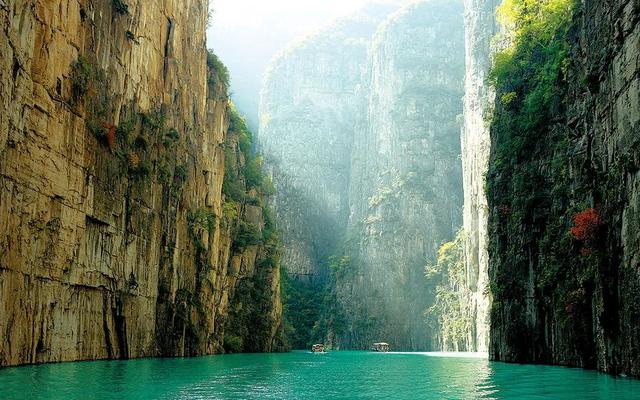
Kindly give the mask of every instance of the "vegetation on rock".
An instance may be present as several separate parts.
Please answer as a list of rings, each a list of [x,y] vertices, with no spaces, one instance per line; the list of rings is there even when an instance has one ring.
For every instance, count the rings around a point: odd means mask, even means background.
[[[212,85],[220,84],[227,88],[229,87],[230,83],[230,75],[228,69],[215,53],[210,49],[207,54],[207,67],[216,74],[210,75],[209,84]]]
[[[426,275],[427,279],[434,289],[434,300],[432,305],[426,310],[425,314],[434,331],[439,333],[440,348],[446,351],[466,351],[466,338],[472,331],[472,318],[464,307],[468,306],[466,274],[464,260],[464,232],[460,230],[453,241],[443,244],[438,251],[437,262],[426,267]]]
[[[281,243],[268,207],[263,202],[272,190],[269,186],[270,181],[263,176],[261,158],[253,152],[253,137],[244,120],[231,103],[227,109],[230,120],[228,136],[225,142],[225,178],[223,182],[223,216],[226,227],[231,230],[232,244],[231,249],[236,256],[240,256],[251,247],[255,247],[257,252],[254,275],[248,276],[240,276],[237,290],[232,295],[233,306],[225,325],[224,349],[228,352],[256,352],[269,347],[267,341],[271,338],[274,327],[272,304],[275,276],[279,281]],[[259,207],[261,212],[261,225],[256,225],[256,220],[250,220],[247,213],[247,207]],[[283,329],[276,327],[279,331],[275,350],[282,350],[286,348]]]
[[[586,175],[577,181],[572,175],[571,134],[567,127],[566,114],[570,41],[574,0],[506,0],[499,9],[500,20],[509,30],[506,39],[507,47],[496,55],[491,77],[497,96],[491,127],[492,148],[487,188],[490,207],[489,226],[490,285],[493,298],[491,317],[492,335],[502,337],[500,344],[494,340],[492,354],[498,358],[525,361],[546,359],[549,348],[545,337],[534,328],[545,318],[567,334],[564,338],[582,359],[575,362],[584,365],[592,365],[593,332],[587,321],[592,321],[591,298],[595,289],[599,255],[597,246],[591,248],[596,230],[603,221],[593,206]]]
[[[72,102],[78,104],[89,91],[94,77],[94,71],[92,66],[85,57],[79,56],[76,62],[73,63],[71,67]]]

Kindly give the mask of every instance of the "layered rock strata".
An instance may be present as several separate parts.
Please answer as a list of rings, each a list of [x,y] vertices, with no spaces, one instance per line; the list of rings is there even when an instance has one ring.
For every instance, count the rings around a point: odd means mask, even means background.
[[[12,0],[0,2],[0,44],[2,56],[0,67],[0,330],[0,365],[90,359],[209,354],[222,350],[224,323],[234,287],[242,277],[252,275],[262,250],[260,246],[232,249],[234,229],[223,224],[224,143],[228,126],[226,88],[218,70],[208,65],[204,40],[208,1],[41,1]],[[270,282],[269,307],[278,310],[277,267]],[[241,204],[237,218],[261,219],[257,210]],[[275,333],[262,349],[270,350]]]

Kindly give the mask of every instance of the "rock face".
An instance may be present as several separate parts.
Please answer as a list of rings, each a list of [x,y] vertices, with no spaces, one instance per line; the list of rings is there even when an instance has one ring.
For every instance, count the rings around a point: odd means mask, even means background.
[[[284,248],[283,262],[290,275],[312,284],[326,281],[328,273],[325,261],[334,253],[344,234],[349,215],[349,190],[351,149],[357,118],[361,115],[362,103],[360,87],[367,63],[369,42],[382,18],[396,8],[390,4],[371,5],[356,14],[338,21],[329,27],[292,46],[274,60],[266,76],[261,98],[259,144],[273,177],[277,192],[274,207],[283,234]]]
[[[423,314],[428,298],[424,267],[435,255],[440,244],[453,238],[461,222],[462,201],[458,115],[462,113],[464,55],[462,3],[430,0],[402,8],[386,5],[367,8],[358,14],[343,20],[289,50],[274,62],[263,90],[259,141],[277,187],[275,206],[285,240],[284,264],[292,275],[324,280],[331,274],[334,300],[343,309],[327,321],[330,339],[338,347],[367,348],[375,340],[391,340],[395,348],[416,349],[431,348],[437,341],[425,325]],[[329,263],[331,255],[341,255]]]
[[[537,135],[534,157],[524,156],[513,173],[534,173],[540,180],[532,187],[504,186],[505,175],[491,174],[489,196],[490,218],[490,271],[493,291],[499,295],[493,305],[491,329],[491,357],[500,360],[524,362],[542,362],[593,368],[610,373],[640,376],[640,306],[637,300],[640,293],[639,255],[640,251],[640,72],[640,9],[637,0],[619,0],[608,3],[590,0],[577,3],[569,38],[568,72],[561,104],[557,105],[545,135]],[[536,199],[533,209],[505,203],[516,194],[521,197]],[[500,155],[495,152],[503,142],[492,130],[492,163]]]
[[[349,230],[357,248],[352,256],[352,276],[338,283],[339,298],[350,320],[340,341],[349,347],[365,348],[375,341],[386,340],[399,349],[418,349],[437,348],[437,332],[429,331],[424,321],[423,311],[427,308],[427,284],[424,271],[427,260],[435,259],[439,245],[453,238],[460,224],[462,202],[459,127],[457,117],[462,111],[464,64],[463,8],[461,2],[427,1],[405,7],[390,17],[379,29],[375,37],[369,73],[366,78],[368,85],[366,117],[366,125],[357,130],[353,145],[350,196],[351,210]]]
[[[489,335],[488,326],[489,299],[487,295],[488,275],[487,230],[487,202],[485,190],[485,176],[488,169],[490,143],[489,128],[485,121],[493,99],[490,86],[486,84],[491,64],[491,40],[496,33],[495,12],[497,0],[465,0],[465,25],[466,69],[464,103],[464,123],[462,133],[462,157],[464,188],[464,247],[467,288],[463,288],[467,293],[471,321],[475,321],[467,348],[482,352],[487,351]]]
[[[30,363],[90,359],[209,354],[221,351],[226,317],[235,289],[244,278],[252,278],[265,251],[263,246],[233,247],[237,219],[261,221],[261,208],[239,203],[235,221],[226,224],[223,215],[224,146],[228,126],[226,88],[219,71],[206,64],[205,36],[207,1],[31,1],[11,0],[0,3],[0,53],[0,226],[0,366]],[[278,267],[260,273],[269,288],[265,306],[273,315],[268,337],[260,350],[272,349],[280,317]]]

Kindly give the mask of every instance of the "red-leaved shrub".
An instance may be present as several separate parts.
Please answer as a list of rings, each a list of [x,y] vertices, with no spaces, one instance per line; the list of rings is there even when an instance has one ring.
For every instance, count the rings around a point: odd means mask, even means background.
[[[577,214],[573,217],[574,227],[572,227],[570,231],[575,240],[585,242],[596,240],[598,229],[602,223],[601,218],[597,210],[593,208],[590,208]]]

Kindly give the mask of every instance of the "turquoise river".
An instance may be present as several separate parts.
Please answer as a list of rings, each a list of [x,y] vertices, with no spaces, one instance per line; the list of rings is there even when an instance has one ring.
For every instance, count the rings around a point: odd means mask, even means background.
[[[183,359],[146,359],[123,361],[78,362],[0,369],[0,399],[7,399],[315,399],[616,399],[640,399],[640,381],[612,377],[594,372],[558,367],[495,363],[472,355],[451,356],[433,353],[397,353],[333,352],[325,354],[313,354],[306,352],[293,352],[284,354],[250,354],[228,355]]]

